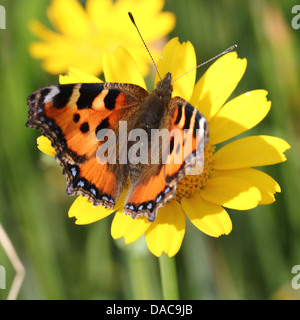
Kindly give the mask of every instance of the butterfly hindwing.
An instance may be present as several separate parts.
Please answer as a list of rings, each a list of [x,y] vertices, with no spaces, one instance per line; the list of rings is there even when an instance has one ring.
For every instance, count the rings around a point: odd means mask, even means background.
[[[125,202],[124,213],[131,215],[133,218],[141,216],[145,216],[149,221],[153,221],[159,208],[163,206],[166,202],[174,196],[176,187],[170,187],[166,184],[163,167],[161,166],[159,171],[154,175],[149,178],[146,183],[144,179],[145,172],[141,172],[141,177],[129,190],[127,198]]]
[[[208,127],[206,118],[194,107],[185,100],[179,97],[175,97],[170,100],[169,111],[170,117],[172,118],[170,132],[174,132],[170,142],[170,153],[166,160],[166,164],[164,167],[164,171],[166,183],[170,186],[177,185],[180,180],[188,173],[191,169],[199,175],[203,171],[204,163],[204,150],[205,146],[208,141]]]
[[[100,164],[95,156],[81,164],[76,164],[62,163],[67,177],[67,191],[68,195],[79,194],[86,196],[94,205],[100,205],[112,209],[115,205],[122,192],[127,176],[126,171],[126,167],[122,166],[105,164]]]
[[[179,97],[175,97],[170,100],[166,114],[161,121],[160,128],[168,129],[169,134],[169,145],[162,145],[162,148],[168,147],[166,158],[161,157],[158,165],[153,170],[154,165],[143,166],[138,179],[133,184],[129,191],[124,209],[124,212],[134,217],[141,216],[146,216],[148,220],[153,221],[159,208],[165,205],[168,200],[174,197],[177,185],[182,178],[186,175],[188,170],[196,165],[203,169],[204,163],[204,147],[208,140],[208,133],[207,122],[204,116],[195,108],[185,100]],[[152,173],[149,178],[149,169]],[[198,175],[202,172],[198,170]]]

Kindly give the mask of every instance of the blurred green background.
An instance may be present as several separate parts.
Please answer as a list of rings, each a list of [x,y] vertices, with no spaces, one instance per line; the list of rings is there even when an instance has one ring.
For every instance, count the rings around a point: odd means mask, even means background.
[[[190,40],[195,47],[198,61],[202,62],[222,51],[234,43],[238,44],[237,54],[248,59],[247,70],[234,95],[258,88],[266,89],[272,102],[272,108],[267,118],[248,133],[275,135],[288,141],[293,148],[287,152],[288,162],[262,169],[279,182],[283,193],[275,195],[277,200],[273,205],[262,206],[248,212],[229,211],[233,222],[233,230],[230,235],[216,239],[206,236],[188,223],[183,245],[176,257],[180,299],[300,299],[300,291],[292,288],[292,267],[300,264],[300,194],[299,190],[300,98],[300,29],[294,30],[290,22],[294,16],[291,11],[298,1],[272,0],[228,0],[216,1],[194,0],[166,0],[165,9],[176,14],[177,20],[176,27],[169,37],[179,36],[180,41]],[[18,299],[162,299],[158,260],[138,243],[124,247],[122,240],[114,242],[110,235],[111,217],[87,226],[77,226],[66,215],[74,198],[65,195],[65,179],[55,161],[39,152],[36,147],[38,132],[26,128],[27,112],[26,98],[33,91],[42,86],[58,82],[58,77],[48,75],[41,68],[41,63],[28,55],[28,46],[35,38],[28,30],[28,20],[35,18],[50,26],[45,13],[50,0],[1,0],[0,4],[6,8],[6,30],[0,30],[0,222],[10,237],[27,272]],[[0,290],[0,299],[6,299],[15,274],[14,269],[0,246],[0,264],[6,267],[6,290]],[[203,68],[198,71],[198,78],[207,69]]]

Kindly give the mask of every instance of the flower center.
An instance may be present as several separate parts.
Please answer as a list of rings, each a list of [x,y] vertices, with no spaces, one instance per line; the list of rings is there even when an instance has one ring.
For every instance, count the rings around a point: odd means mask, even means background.
[[[183,197],[187,198],[193,194],[198,194],[205,185],[209,177],[213,164],[213,154],[216,146],[208,144],[206,146],[204,153],[204,167],[203,172],[199,175],[187,175],[183,178],[182,178],[177,187],[176,192],[174,199],[179,202]]]

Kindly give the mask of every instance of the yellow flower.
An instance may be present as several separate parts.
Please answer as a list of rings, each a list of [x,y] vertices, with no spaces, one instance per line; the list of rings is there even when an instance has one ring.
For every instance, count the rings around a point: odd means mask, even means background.
[[[132,11],[145,39],[154,55],[158,55],[158,50],[155,45],[157,41],[169,33],[175,27],[175,16],[169,12],[162,12],[165,0],[87,0],[85,10],[77,0],[53,0],[47,11],[50,22],[58,32],[53,32],[45,27],[38,21],[31,21],[30,26],[31,31],[43,41],[31,44],[29,50],[32,56],[43,61],[43,68],[48,72],[54,74],[65,73],[71,65],[90,74],[99,75],[103,70],[102,59],[105,49],[109,51],[115,50],[118,45],[126,46],[136,61],[143,75],[147,74],[149,70],[149,58],[127,14],[128,11]]]
[[[271,102],[267,100],[266,90],[255,90],[247,92],[231,100],[226,102],[245,72],[247,59],[239,59],[236,53],[232,52],[220,58],[211,65],[194,87],[196,71],[191,72],[173,83],[174,90],[173,96],[179,95],[187,100],[207,117],[209,125],[209,142],[205,150],[205,168],[200,176],[185,176],[178,185],[175,197],[159,210],[155,222],[149,222],[145,217],[133,219],[121,212],[124,196],[116,206],[117,211],[112,222],[111,233],[114,239],[124,237],[126,243],[132,243],[144,234],[148,248],[154,255],[159,256],[164,252],[170,257],[175,255],[181,247],[185,232],[185,214],[199,230],[215,238],[232,231],[232,223],[226,209],[246,210],[254,208],[260,204],[269,204],[275,201],[274,194],[281,191],[278,183],[268,175],[254,167],[274,164],[287,160],[283,152],[291,147],[281,138],[263,135],[251,136],[232,141],[222,147],[218,145],[250,129],[260,122],[270,110]],[[158,70],[163,78],[166,72],[171,72],[174,79],[196,66],[196,58],[193,46],[190,42],[180,44],[176,37],[168,42],[160,56],[158,63]],[[104,65],[106,81],[129,82],[145,87],[144,81],[134,60],[125,49],[119,48],[114,54],[105,54]],[[72,205],[69,211],[69,217],[76,217],[76,224],[88,224],[103,218],[116,211],[94,206],[85,197],[79,196]],[[85,77],[82,72],[72,69],[69,75],[59,79],[61,83],[84,81]],[[110,68],[115,63],[119,64],[122,60],[123,66],[118,69]]]

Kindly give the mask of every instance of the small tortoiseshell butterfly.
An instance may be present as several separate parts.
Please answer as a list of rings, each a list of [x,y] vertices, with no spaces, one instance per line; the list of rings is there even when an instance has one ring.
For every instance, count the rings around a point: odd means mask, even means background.
[[[67,180],[67,194],[71,195],[78,194],[84,195],[96,206],[100,205],[112,209],[121,195],[128,178],[130,183],[123,212],[133,217],[144,216],[151,222],[155,219],[158,209],[174,196],[178,183],[197,162],[204,166],[204,148],[208,140],[208,125],[204,116],[195,108],[185,100],[179,97],[172,97],[171,73],[167,73],[151,93],[139,86],[127,83],[90,83],[55,85],[45,87],[33,92],[28,98],[29,118],[25,126],[38,129],[50,140],[56,152],[56,159],[62,167]],[[169,156],[169,162],[164,163],[160,154],[159,163],[137,164],[118,162],[101,164],[97,159],[96,153],[98,149],[104,142],[97,139],[97,133],[102,129],[110,129],[114,131],[119,142],[119,121],[126,121],[128,133],[133,129],[142,129],[151,134],[151,129],[166,129],[170,132],[174,129],[178,129],[183,133],[179,145],[174,145],[174,137],[170,137],[168,147],[170,151]],[[192,143],[190,154],[185,154],[182,162],[177,164],[174,160],[176,153],[182,152],[184,144],[189,139]],[[148,148],[151,148],[150,134]],[[131,146],[129,141],[127,148]],[[161,154],[165,150],[159,150]]]
[[[206,119],[190,104],[185,100],[179,97],[171,97],[172,92],[171,75],[169,72],[151,93],[137,85],[124,83],[91,83],[56,85],[45,87],[34,92],[28,97],[29,119],[25,126],[38,129],[50,140],[56,152],[56,159],[62,167],[67,179],[67,191],[68,195],[79,194],[84,195],[95,205],[101,205],[107,208],[113,208],[121,194],[128,176],[130,184],[123,212],[133,217],[146,216],[150,222],[154,220],[158,209],[174,196],[178,182],[185,176],[187,169],[194,166],[197,159],[186,161],[198,153],[203,161],[204,147],[208,140],[208,127]],[[126,121],[128,133],[133,129],[137,128],[144,129],[147,133],[152,129],[181,129],[183,138],[181,144],[188,138],[193,141],[192,154],[187,154],[182,163],[177,164],[173,159],[182,146],[174,146],[174,140],[172,136],[169,143],[170,155],[170,161],[164,164],[161,157],[158,164],[129,164],[112,163],[100,164],[96,157],[97,149],[105,142],[97,140],[97,133],[104,128],[112,129],[118,138],[119,121]],[[149,136],[149,148],[151,143]]]

